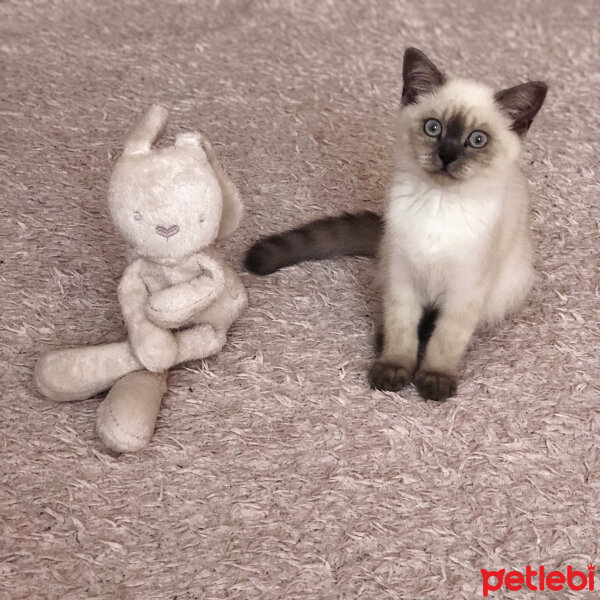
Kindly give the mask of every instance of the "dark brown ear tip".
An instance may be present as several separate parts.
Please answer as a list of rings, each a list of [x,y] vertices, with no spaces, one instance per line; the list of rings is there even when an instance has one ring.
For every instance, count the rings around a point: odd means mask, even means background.
[[[412,63],[425,61],[426,62],[431,62],[425,53],[419,49],[414,47],[407,47],[404,53],[404,63],[407,64],[412,64]]]
[[[404,86],[402,96],[402,104],[405,105],[415,103],[420,95],[433,92],[436,88],[444,84],[446,80],[444,75],[426,55],[419,49],[412,47],[408,47],[405,51],[402,70],[403,80]]]
[[[547,93],[548,89],[548,84],[544,81],[532,81],[528,83],[531,87],[535,88],[537,92],[544,95]]]
[[[545,101],[546,96],[548,91],[548,85],[543,81],[534,81],[529,84],[535,89],[535,100],[539,110]]]
[[[549,89],[549,88],[548,84],[544,81],[537,81],[535,82],[538,87],[543,98],[544,100],[546,96]]]

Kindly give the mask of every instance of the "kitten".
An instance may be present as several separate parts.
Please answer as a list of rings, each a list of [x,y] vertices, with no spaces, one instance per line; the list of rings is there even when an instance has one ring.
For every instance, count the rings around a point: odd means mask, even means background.
[[[379,254],[380,279],[383,289],[383,350],[370,368],[369,379],[372,388],[396,391],[412,380],[421,395],[428,399],[443,400],[456,393],[456,371],[474,330],[483,323],[495,323],[521,306],[530,288],[533,276],[527,185],[519,166],[522,139],[544,101],[548,87],[542,82],[529,82],[496,93],[478,82],[447,77],[420,51],[410,47],[404,54],[402,106],[398,120],[395,171],[388,191],[384,220],[369,212],[319,220],[294,230],[259,241],[247,253],[245,265],[251,271],[262,275],[301,261],[352,254]],[[419,358],[419,324],[431,314],[437,317],[423,353]]]

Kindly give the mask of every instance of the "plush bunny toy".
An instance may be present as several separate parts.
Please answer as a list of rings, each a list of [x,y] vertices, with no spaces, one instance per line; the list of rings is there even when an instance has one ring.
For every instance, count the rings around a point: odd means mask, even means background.
[[[227,330],[248,304],[245,289],[235,273],[210,246],[219,238],[228,235],[238,227],[242,214],[242,206],[238,191],[219,165],[209,143],[195,132],[177,135],[174,147],[152,150],[151,146],[166,124],[167,110],[155,104],[138,122],[129,137],[111,178],[108,195],[110,211],[115,224],[131,248],[130,261],[119,284],[118,295],[129,336],[126,342],[51,351],[40,358],[34,371],[37,388],[48,398],[60,401],[85,399],[112,388],[98,410],[97,432],[108,448],[121,452],[134,451],[146,445],[152,436],[169,368],[176,364],[213,355],[224,346]]]

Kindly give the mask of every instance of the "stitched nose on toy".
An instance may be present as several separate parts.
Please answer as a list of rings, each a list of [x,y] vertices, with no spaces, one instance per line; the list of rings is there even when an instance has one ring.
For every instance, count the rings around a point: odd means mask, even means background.
[[[165,227],[159,224],[156,228],[156,232],[160,235],[168,239],[178,233],[180,228],[176,225],[172,225],[168,227]]]

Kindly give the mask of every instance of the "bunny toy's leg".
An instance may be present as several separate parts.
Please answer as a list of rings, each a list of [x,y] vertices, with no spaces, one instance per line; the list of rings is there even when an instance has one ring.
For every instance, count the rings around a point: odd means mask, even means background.
[[[176,333],[176,338],[178,346],[177,364],[192,360],[195,360],[208,357],[216,353],[222,348],[226,341],[226,334],[222,331],[217,331],[210,325],[203,324],[194,326]]]
[[[226,341],[226,334],[233,321],[238,317],[247,305],[247,297],[244,287],[235,273],[228,265],[224,264],[225,288],[222,294],[207,308],[199,312],[194,319],[196,325],[187,329],[179,331],[175,334],[178,346],[177,363],[204,358],[217,353],[224,345]]]
[[[140,370],[129,374],[123,377],[116,382],[98,409],[96,429],[101,440],[107,447],[117,452],[134,452],[146,446],[153,434],[161,402],[162,397],[166,390],[167,373],[154,373],[144,370]]]
[[[126,342],[116,343],[51,351],[43,355],[37,362],[34,372],[34,377],[37,388],[45,397],[58,401],[82,400],[93,396],[109,388],[118,380],[133,371],[144,369],[141,364],[132,353],[130,345]]]
[[[97,420],[97,431],[100,438],[107,447],[118,452],[134,452],[146,446],[152,436],[157,418],[162,397],[166,390],[166,373],[161,374],[140,370],[124,376],[116,382],[98,409]],[[199,325],[175,333],[178,347],[177,363],[203,358],[218,352],[226,341],[225,332],[216,332],[210,325]]]
[[[163,395],[166,390],[166,373],[153,373],[146,370],[139,370],[121,378],[116,382],[99,408],[97,418],[97,431],[100,438],[107,447],[118,452],[133,452],[141,449],[148,443],[153,433]],[[203,358],[216,353],[221,349],[226,340],[224,332],[216,332],[210,325],[199,325],[175,333],[178,348],[177,363]]]
[[[34,369],[34,377],[37,388],[47,398],[58,401],[82,400],[93,396],[109,388],[127,374],[144,369],[143,365],[136,359],[128,342],[65,349],[48,352],[39,359]],[[216,331],[209,325],[200,325],[176,333],[178,348],[176,363],[207,357],[219,351],[225,343],[225,333]]]
[[[244,287],[241,281],[235,272],[226,264],[222,265],[225,277],[225,284],[224,289],[220,296],[208,307],[200,312],[196,316],[196,322],[210,324],[217,331],[227,332],[233,322],[237,319],[247,306],[248,298]]]

